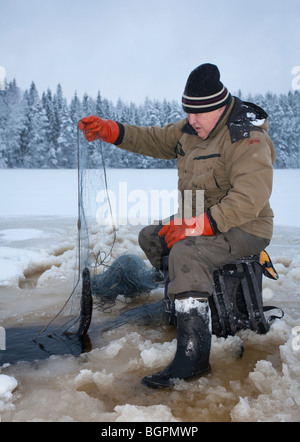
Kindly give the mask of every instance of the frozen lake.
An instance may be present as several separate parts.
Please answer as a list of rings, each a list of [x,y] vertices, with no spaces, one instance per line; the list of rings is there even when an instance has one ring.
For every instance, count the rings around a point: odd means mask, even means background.
[[[171,391],[152,391],[140,384],[141,378],[163,367],[172,359],[176,346],[176,331],[164,326],[141,326],[129,324],[99,336],[95,332],[101,323],[125,308],[121,301],[107,314],[94,309],[91,331],[92,350],[77,357],[71,355],[55,356],[34,363],[22,362],[0,367],[0,416],[2,421],[81,421],[112,422],[155,421],[159,422],[250,421],[300,421],[300,290],[300,224],[297,192],[300,187],[300,170],[276,170],[272,203],[275,214],[274,238],[268,249],[280,277],[278,281],[263,279],[265,305],[279,305],[285,312],[284,320],[275,320],[268,335],[260,336],[248,330],[227,339],[213,337],[211,357],[212,371],[208,375],[190,382],[181,382]],[[77,171],[0,170],[0,327],[35,327],[42,329],[61,308],[74,286],[74,275],[76,267],[77,221]],[[108,170],[109,188],[113,194],[127,200],[127,206],[116,199],[116,209],[121,218],[127,216],[142,218],[140,201],[148,194],[148,218],[158,216],[151,204],[150,191],[164,189],[170,193],[176,188],[176,170]],[[127,225],[120,225],[114,250],[115,257],[128,252],[144,257],[137,243],[137,235],[141,225],[132,222]],[[162,288],[151,292],[149,300],[162,299]],[[243,358],[237,358],[237,350],[242,342],[245,348]]]

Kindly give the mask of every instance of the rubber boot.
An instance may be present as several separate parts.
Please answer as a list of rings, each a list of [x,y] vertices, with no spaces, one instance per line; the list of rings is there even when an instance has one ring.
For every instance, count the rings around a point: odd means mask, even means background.
[[[209,305],[208,300],[208,294],[199,293],[198,299],[191,297],[179,300],[175,299],[175,306],[177,318],[177,348],[175,356],[173,360],[163,371],[146,377],[142,379],[142,383],[147,386],[153,388],[158,388],[171,387],[175,385],[174,379],[186,379],[201,375],[210,370],[209,358],[211,345],[211,322]]]
[[[168,325],[172,325],[176,326],[175,302],[170,300],[167,293],[168,293],[168,285],[170,281],[169,276],[169,271],[168,267],[169,255],[165,255],[167,256],[163,256],[162,260],[163,264],[164,284],[164,297],[163,301],[164,309],[164,322]]]

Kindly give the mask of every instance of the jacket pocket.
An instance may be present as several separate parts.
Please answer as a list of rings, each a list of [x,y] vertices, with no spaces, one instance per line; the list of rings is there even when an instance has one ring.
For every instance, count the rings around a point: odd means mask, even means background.
[[[194,158],[194,160],[204,160],[208,159],[213,158],[221,157],[221,154],[210,154],[208,155],[201,155]]]
[[[222,163],[217,159],[221,157],[221,153],[211,153],[213,154],[200,155],[193,158],[193,170],[194,174],[200,173],[196,180],[199,183],[203,189],[221,191],[227,190],[231,187],[224,167]]]
[[[196,175],[195,173],[192,182],[192,188],[196,188],[212,192],[217,192],[222,189],[221,188],[219,184],[218,180],[213,172],[214,171],[208,171],[208,172]]]

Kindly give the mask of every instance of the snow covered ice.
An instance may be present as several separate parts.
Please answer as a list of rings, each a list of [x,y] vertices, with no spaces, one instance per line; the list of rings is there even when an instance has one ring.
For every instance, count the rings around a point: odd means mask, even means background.
[[[176,331],[173,327],[129,324],[99,336],[95,332],[97,324],[117,315],[125,306],[119,301],[109,314],[94,310],[91,331],[92,350],[77,357],[67,354],[32,362],[20,362],[0,365],[0,417],[3,422],[20,421],[172,422],[243,421],[300,422],[300,211],[295,204],[300,183],[300,170],[292,170],[275,170],[274,190],[271,203],[275,213],[275,229],[272,243],[267,249],[280,277],[278,281],[263,278],[264,300],[266,305],[276,305],[286,312],[283,320],[275,320],[268,335],[257,335],[251,331],[245,331],[227,339],[213,337],[211,355],[212,371],[207,375],[189,382],[179,381],[173,390],[149,390],[139,382],[145,376],[165,367],[172,359],[176,349]],[[4,328],[36,326],[42,329],[61,308],[73,288],[76,263],[77,219],[76,170],[5,170],[0,173],[0,326]],[[176,170],[108,170],[109,187],[116,191],[119,182],[128,182],[128,191],[134,188],[149,192],[154,182],[157,189],[176,189]],[[141,225],[120,225],[114,250],[115,257],[127,252],[133,253],[145,258],[137,243],[137,235]],[[152,291],[147,301],[162,299],[162,288]],[[238,357],[242,344],[245,349],[243,357]]]

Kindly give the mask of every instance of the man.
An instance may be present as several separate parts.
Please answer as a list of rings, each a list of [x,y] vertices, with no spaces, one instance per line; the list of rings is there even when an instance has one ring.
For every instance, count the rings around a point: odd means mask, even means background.
[[[153,266],[162,269],[164,262],[168,261],[169,281],[167,288],[167,296],[175,304],[177,328],[177,349],[173,361],[161,372],[144,378],[142,382],[149,387],[169,387],[174,385],[174,378],[186,379],[205,373],[210,369],[209,358],[211,342],[211,320],[208,300],[213,290],[213,271],[223,265],[231,263],[242,257],[260,253],[271,241],[273,226],[273,213],[269,204],[272,187],[275,153],[273,144],[267,133],[267,114],[257,106],[232,96],[221,82],[218,67],[211,64],[203,64],[194,69],[188,78],[182,99],[183,108],[187,115],[187,119],[162,127],[139,127],[122,124],[92,116],[79,121],[79,126],[89,142],[100,138],[123,149],[157,158],[172,159],[177,158],[178,176],[178,188],[183,195],[190,190],[192,194],[192,203],[187,216],[182,208],[174,219],[164,226],[147,226],[140,232],[139,242]],[[197,205],[196,191],[204,191],[204,203],[200,211]]]

